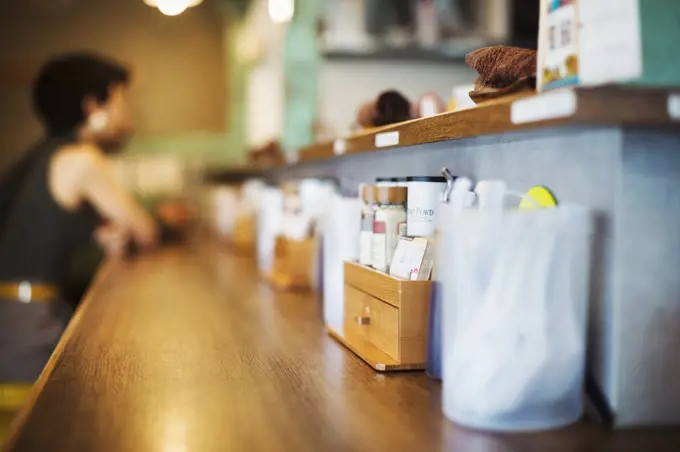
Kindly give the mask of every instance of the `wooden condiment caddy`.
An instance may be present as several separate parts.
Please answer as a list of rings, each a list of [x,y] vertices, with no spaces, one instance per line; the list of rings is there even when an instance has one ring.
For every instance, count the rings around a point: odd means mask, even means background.
[[[426,361],[431,281],[401,280],[354,262],[345,262],[344,268],[345,298],[343,331],[336,331],[327,326],[329,334],[346,346],[376,370],[383,371],[424,369]]]
[[[314,288],[315,275],[317,264],[317,241],[313,238],[308,238],[300,241],[287,238],[282,236],[278,236],[275,243],[273,263],[271,273],[264,278],[274,287],[281,290],[293,290],[308,291]]]
[[[256,223],[254,215],[250,214],[245,215],[239,215],[236,220],[231,238],[229,240],[230,245],[235,254],[245,256],[255,256],[256,252]]]

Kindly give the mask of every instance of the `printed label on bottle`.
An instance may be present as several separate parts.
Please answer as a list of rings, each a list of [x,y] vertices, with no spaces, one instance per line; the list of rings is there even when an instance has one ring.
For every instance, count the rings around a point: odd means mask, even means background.
[[[408,217],[414,217],[420,220],[431,221],[435,214],[435,209],[430,209],[418,207],[413,207],[408,209]]]
[[[382,221],[374,221],[373,224],[373,233],[376,234],[385,234],[386,232],[386,222]]]
[[[371,258],[373,267],[380,270],[387,270],[387,256],[386,252],[387,242],[387,237],[386,233],[387,225],[385,221],[373,221],[372,248]]]
[[[372,232],[373,230],[373,215],[368,214],[364,212],[363,214],[362,212],[361,225],[361,231],[368,231]]]

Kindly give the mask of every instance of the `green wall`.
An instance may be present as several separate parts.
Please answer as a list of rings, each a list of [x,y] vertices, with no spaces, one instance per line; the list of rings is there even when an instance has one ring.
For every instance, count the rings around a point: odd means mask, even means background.
[[[288,28],[285,43],[285,60],[284,64],[285,84],[285,93],[283,137],[282,141],[283,147],[289,155],[301,147],[310,144],[314,139],[315,132],[314,127],[317,113],[318,97],[318,75],[321,62],[317,32],[319,19],[323,5],[323,0],[297,0],[295,6],[295,15]]]

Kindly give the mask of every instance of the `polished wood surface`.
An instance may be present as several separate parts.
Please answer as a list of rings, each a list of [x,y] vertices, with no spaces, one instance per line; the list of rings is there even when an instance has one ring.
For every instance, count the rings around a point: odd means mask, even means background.
[[[321,317],[320,301],[312,295],[277,293],[259,282],[251,260],[223,254],[175,249],[105,268],[75,317],[37,385],[31,401],[18,419],[6,451],[161,451],[165,452],[260,451],[423,451],[440,450],[470,452],[623,451],[678,451],[680,433],[672,429],[609,433],[597,426],[584,424],[558,431],[538,434],[494,434],[463,429],[444,419],[440,409],[441,385],[428,379],[422,372],[384,375],[376,372],[325,333]]]
[[[555,119],[536,120],[519,124],[513,123],[511,113],[513,101],[541,95],[542,94],[521,94],[487,102],[472,109],[455,112],[450,112],[365,131],[349,137],[329,142],[316,143],[300,150],[299,161],[306,162],[343,155],[359,154],[385,150],[389,147],[376,147],[376,135],[387,132],[399,132],[398,144],[390,147],[400,147],[507,132],[532,128],[571,125],[634,126],[678,129],[680,124],[676,118],[670,118],[668,97],[672,93],[680,93],[680,90],[605,87],[576,89],[576,111],[571,115]]]
[[[356,330],[344,327],[342,331],[337,331],[327,325],[328,335],[353,352],[360,358],[374,369],[381,372],[386,372],[410,370],[421,370],[425,369],[425,363],[420,363],[415,364],[407,363],[403,363],[391,357],[367,340],[365,335],[356,332]]]

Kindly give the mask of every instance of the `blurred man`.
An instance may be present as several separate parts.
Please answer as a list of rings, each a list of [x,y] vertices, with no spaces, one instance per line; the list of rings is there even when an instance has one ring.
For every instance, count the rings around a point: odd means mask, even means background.
[[[40,374],[63,330],[68,317],[68,304],[64,298],[65,279],[69,261],[76,251],[95,237],[110,255],[122,255],[129,238],[143,247],[153,247],[157,240],[157,228],[152,218],[117,182],[109,170],[107,154],[116,150],[133,128],[126,98],[130,75],[125,67],[103,56],[85,53],[60,55],[50,60],[41,70],[34,84],[34,105],[46,129],[46,137],[10,171],[0,187],[3,198],[0,202],[0,381],[33,381]]]

